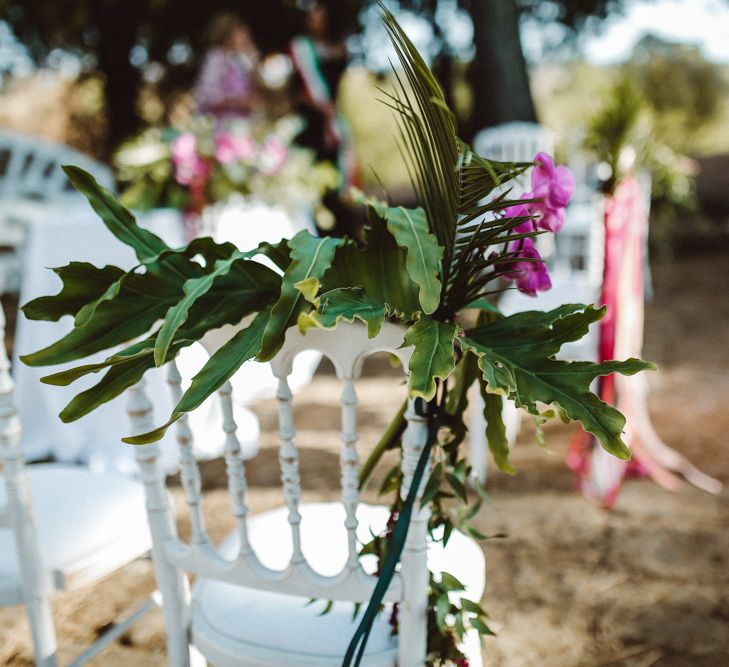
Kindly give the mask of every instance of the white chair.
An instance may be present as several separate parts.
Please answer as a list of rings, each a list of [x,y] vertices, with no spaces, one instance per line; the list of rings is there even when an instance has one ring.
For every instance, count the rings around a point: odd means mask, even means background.
[[[80,152],[64,145],[50,142],[38,137],[5,131],[0,132],[0,197],[6,198],[42,201],[54,200],[67,195],[74,195],[76,192],[61,169],[61,165],[70,164],[76,165],[94,174],[97,181],[109,189],[113,189],[115,182],[110,168]]]
[[[474,149],[477,153],[490,159],[509,162],[531,161],[538,152],[543,151],[552,154],[554,149],[554,134],[549,128],[537,123],[521,121],[515,121],[484,129],[477,133],[474,139]]]
[[[146,487],[158,585],[163,597],[169,665],[180,667],[190,664],[190,644],[215,666],[340,666],[357,624],[353,603],[367,603],[378,579],[372,574],[374,563],[358,556],[359,540],[369,541],[370,529],[380,532],[388,520],[388,509],[359,503],[355,384],[366,356],[378,351],[392,352],[406,364],[411,350],[401,348],[404,330],[386,322],[379,336],[369,341],[364,326],[341,324],[335,331],[311,330],[304,337],[295,329],[289,329],[284,347],[271,364],[278,381],[278,405],[281,446],[279,453],[285,506],[248,518],[247,484],[232,417],[230,384],[219,392],[226,418],[223,427],[228,436],[225,458],[237,530],[216,549],[207,535],[201,505],[200,476],[191,451],[190,434],[184,419],[178,423],[182,480],[190,515],[191,539],[187,544],[177,537],[155,445],[138,447],[138,458]],[[399,635],[392,638],[387,611],[379,616],[372,631],[363,665],[408,667],[425,665],[428,566],[435,571],[447,570],[466,584],[466,597],[479,600],[485,584],[483,553],[476,543],[456,532],[445,550],[427,543],[428,508],[414,512],[400,566],[385,596],[385,604],[399,603]],[[314,348],[333,361],[341,386],[341,502],[300,504],[301,488],[288,376],[297,353]],[[403,439],[403,493],[407,493],[416,464],[427,437],[427,424],[411,408],[407,413],[408,427]],[[151,406],[140,386],[131,389],[130,407],[139,433],[152,427]],[[481,664],[479,637],[470,635],[464,647],[473,665]],[[203,341],[212,353],[232,334],[213,332]],[[170,381],[176,396],[179,392],[179,375],[171,364]],[[185,572],[196,576],[190,601]],[[335,601],[332,610],[321,616],[326,601]]]
[[[554,151],[554,134],[549,128],[537,123],[521,121],[514,121],[482,130],[476,134],[473,145],[475,152],[489,159],[508,162],[529,162],[541,151],[552,155]],[[469,455],[475,477],[485,484],[488,458],[488,448],[485,433],[485,423],[483,415],[483,401],[478,391],[473,391],[471,402],[472,407],[469,430]],[[505,400],[502,416],[506,427],[506,435],[510,445],[515,441],[521,426],[521,413],[510,400]],[[534,239],[542,257],[549,262],[555,253],[555,242],[551,235],[545,235]],[[531,169],[517,178],[512,196],[516,197],[531,189]],[[504,296],[499,305],[503,310]],[[507,293],[507,300],[512,293]]]
[[[108,167],[69,147],[24,134],[4,131],[0,133],[0,248],[5,249],[0,255],[0,293],[17,292],[19,287],[22,249],[25,240],[26,226],[43,213],[47,206],[62,203],[78,195],[60,167],[65,164],[74,164],[92,173],[101,184],[110,189],[114,189],[114,176]]]
[[[36,664],[45,667],[56,665],[56,641],[49,597],[52,591],[71,590],[99,580],[126,564],[149,552],[151,545],[145,514],[143,489],[140,484],[122,476],[108,473],[93,473],[83,468],[58,464],[44,464],[25,467],[20,446],[21,427],[14,404],[14,389],[4,345],[0,345],[0,474],[4,483],[0,485],[0,606],[25,604],[31,627]],[[124,621],[115,626],[73,664],[83,665],[111,642],[128,630],[129,626],[154,605],[150,601]],[[0,308],[0,338],[4,337],[4,317]]]

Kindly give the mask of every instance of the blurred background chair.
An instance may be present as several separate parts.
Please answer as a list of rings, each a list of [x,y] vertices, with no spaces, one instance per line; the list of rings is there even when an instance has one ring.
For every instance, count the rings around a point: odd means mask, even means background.
[[[335,331],[311,330],[305,336],[290,328],[283,349],[270,364],[278,381],[278,408],[281,445],[279,452],[285,506],[248,519],[246,478],[232,414],[231,386],[227,384],[219,393],[225,417],[223,426],[228,438],[225,456],[236,529],[217,549],[207,536],[201,504],[200,478],[185,417],[176,424],[181,456],[181,477],[189,512],[191,540],[187,543],[178,539],[159,462],[157,445],[137,447],[137,455],[146,489],[158,584],[163,597],[169,664],[180,667],[189,663],[189,642],[217,667],[291,665],[322,667],[340,665],[361,614],[354,605],[368,602],[377,581],[375,556],[358,556],[359,546],[387,527],[389,509],[360,503],[358,480],[356,381],[366,356],[383,350],[399,356],[406,368],[410,350],[400,349],[403,331],[386,322],[377,338],[369,340],[364,326],[341,323]],[[454,531],[446,548],[427,542],[428,509],[414,512],[399,572],[385,595],[386,610],[377,617],[362,664],[373,666],[421,666],[425,661],[428,567],[437,573],[446,570],[466,584],[464,596],[478,602],[485,586],[484,556],[476,542]],[[301,482],[288,377],[297,353],[314,349],[332,360],[342,386],[341,502],[301,504]],[[406,491],[427,435],[427,424],[410,409],[407,414],[409,425],[403,439],[403,495]],[[141,385],[130,390],[130,414],[135,417],[135,433],[145,432],[154,426],[150,404]],[[473,665],[481,664],[479,637],[470,635],[464,647]],[[226,339],[217,331],[203,342],[212,354]],[[180,376],[172,363],[168,375],[174,396],[180,396]],[[398,602],[399,634],[392,637],[389,607]],[[196,576],[190,602],[185,572]]]
[[[145,514],[143,489],[139,483],[115,473],[94,473],[82,467],[50,463],[25,467],[20,443],[22,435],[21,426],[15,407],[14,390],[4,345],[0,345],[0,461],[3,483],[0,487],[0,606],[24,604],[30,621],[36,664],[45,667],[56,665],[56,640],[49,596],[53,591],[72,590],[98,581],[125,565],[149,552],[151,545]],[[73,665],[85,664],[116,638],[124,634],[135,621],[155,605],[151,599],[126,619],[115,625],[79,658]],[[0,308],[0,338],[4,338],[4,316]]]
[[[0,132],[0,293],[18,292],[20,283],[23,247],[27,233],[27,226],[60,204],[79,197],[60,167],[65,164],[74,164],[91,172],[107,188],[114,189],[115,181],[110,168],[69,147],[44,140],[38,137],[5,131]]]
[[[484,129],[476,134],[473,144],[474,150],[479,154],[489,159],[510,162],[531,162],[539,152],[554,153],[554,134],[550,129],[538,123],[515,121]],[[469,430],[469,459],[473,468],[473,473],[481,482],[485,482],[488,457],[488,446],[485,434],[485,423],[483,415],[483,399],[478,391],[471,391],[471,418]],[[509,443],[513,444],[520,429],[521,419],[521,411],[517,409],[512,401],[504,400],[503,418]],[[548,262],[555,252],[555,243],[553,235],[543,235],[535,239],[535,243],[542,257]],[[517,197],[531,189],[531,170],[527,170],[517,181],[520,192],[514,192],[512,196]],[[503,310],[503,303],[513,294],[523,295],[515,290],[510,290],[503,294],[498,306]]]
[[[510,162],[531,161],[538,152],[543,151],[553,155],[554,147],[554,134],[550,129],[538,123],[515,121],[484,129],[477,133],[474,139],[474,150],[481,155],[494,160]]]

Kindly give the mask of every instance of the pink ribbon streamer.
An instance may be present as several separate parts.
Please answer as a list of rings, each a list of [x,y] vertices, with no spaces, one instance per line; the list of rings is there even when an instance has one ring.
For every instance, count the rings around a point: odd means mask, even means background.
[[[647,407],[648,384],[644,372],[628,377],[614,374],[600,378],[598,393],[602,400],[617,407],[626,417],[625,439],[634,454],[630,462],[622,461],[605,452],[591,435],[583,431],[577,433],[571,442],[567,463],[577,474],[578,486],[587,497],[607,508],[613,507],[623,481],[628,476],[649,476],[662,487],[675,491],[681,484],[680,475],[693,485],[711,493],[719,493],[723,487],[719,481],[699,471],[687,459],[664,443],[653,427]],[[598,361],[641,356],[643,343],[644,306],[643,253],[646,223],[640,190],[636,178],[625,178],[612,196],[608,198],[605,211],[605,260],[602,290],[600,300],[608,309],[599,326]]]

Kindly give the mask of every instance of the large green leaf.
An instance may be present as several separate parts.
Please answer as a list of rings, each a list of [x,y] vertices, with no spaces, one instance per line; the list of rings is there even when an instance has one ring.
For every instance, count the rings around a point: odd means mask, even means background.
[[[106,266],[102,268],[98,268],[89,263],[81,262],[72,262],[65,266],[52,269],[64,283],[61,291],[57,295],[39,297],[25,304],[21,309],[28,319],[35,320],[57,321],[64,315],[76,315],[85,305],[94,301],[101,297],[110,286],[120,279],[124,271],[116,266]]]
[[[105,402],[111,400],[142,377],[147,370],[155,367],[154,352],[156,333],[146,339],[139,341],[98,363],[82,365],[42,378],[45,383],[65,386],[87,375],[109,369],[100,382],[93,388],[76,396],[64,411],[64,419],[70,421],[86,414]],[[244,305],[235,290],[224,289],[219,292],[212,292],[201,299],[191,308],[191,314],[186,327],[179,329],[165,359],[168,361],[182,348],[200,339],[209,331],[228,324],[236,324],[252,312],[250,305]]]
[[[397,245],[407,252],[406,269],[410,278],[419,286],[419,301],[425,314],[433,314],[440,304],[441,283],[438,277],[440,272],[440,264],[443,254],[443,249],[434,235],[430,233],[425,212],[422,208],[408,209],[401,207],[390,207],[372,200],[369,205],[387,224],[388,229],[395,239]]]
[[[100,185],[91,174],[75,166],[63,166],[64,170],[74,187],[87,198],[93,208],[101,218],[107,227],[119,240],[133,248],[140,262],[151,260],[169,247],[155,234],[138,226],[133,215],[118,201],[113,193]]]
[[[127,273],[119,281],[119,291],[114,299],[104,301],[98,305],[93,316],[84,326],[76,327],[65,336],[44,349],[21,357],[24,363],[33,366],[51,365],[73,361],[110,348],[145,334],[156,321],[164,316],[168,308],[178,301],[182,292],[180,283],[171,278],[147,273]]]
[[[479,378],[480,391],[484,404],[483,414],[486,426],[486,436],[489,448],[495,463],[502,471],[514,475],[516,471],[509,461],[509,445],[506,435],[506,429],[503,420],[503,399],[500,395],[488,392],[488,385],[483,378]]]
[[[151,348],[148,352],[129,357],[127,361],[110,364],[109,369],[97,384],[74,397],[59,415],[62,421],[66,423],[74,421],[88,414],[103,404],[115,398],[128,388],[138,383],[146,372],[155,365]],[[168,361],[174,357],[180,347],[179,345],[170,349],[166,361]]]
[[[445,379],[452,373],[455,367],[454,348],[454,340],[458,331],[458,326],[454,323],[446,323],[427,317],[423,317],[406,331],[404,338],[403,347],[415,346],[409,364],[409,372],[408,389],[411,397],[421,397],[428,402],[435,396],[436,388],[436,379]]]
[[[597,310],[590,306],[576,313],[577,306],[570,305],[545,313],[532,311],[511,316],[469,331],[459,341],[464,351],[472,350],[479,358],[479,364],[490,393],[501,393],[515,400],[516,404],[534,414],[539,414],[537,402],[557,405],[565,418],[580,421],[585,430],[595,435],[607,451],[623,459],[629,458],[631,454],[620,436],[626,421],[621,413],[599,399],[588,387],[596,377],[617,372],[629,375],[655,367],[651,364],[635,359],[602,363],[561,361],[553,358],[562,344],[579,339],[587,333],[589,325],[599,320],[604,315],[604,309]]]
[[[135,359],[152,355],[154,347],[154,336],[136,343],[108,357],[101,362],[86,364],[55,373],[41,378],[42,383],[57,386],[67,386],[87,375],[95,373],[115,365],[127,363]]]
[[[331,265],[338,248],[347,242],[343,239],[324,237],[315,237],[303,229],[288,242],[291,253],[291,262],[284,273],[279,298],[273,307],[263,335],[263,340],[258,360],[265,361],[271,359],[281,347],[286,330],[297,322],[298,317],[307,307],[304,297],[296,284],[314,277],[320,282]]]
[[[244,253],[236,252],[230,258],[217,260],[211,273],[187,280],[183,286],[184,297],[168,310],[157,337],[154,351],[155,361],[158,366],[163,364],[167,356],[167,351],[177,331],[187,320],[191,306],[210,291],[214,284],[235,270],[235,279],[232,286],[240,298],[242,307],[248,307],[252,310],[263,308],[279,291],[281,280],[277,274],[262,264],[248,259]]]
[[[353,322],[355,318],[362,320],[367,326],[368,338],[374,338],[379,332],[385,317],[386,305],[369,297],[362,288],[339,288],[325,293],[315,300],[315,309],[309,313],[303,312],[299,315],[298,324],[302,332],[306,332],[309,328],[318,327],[330,329],[335,327],[339,321]]]
[[[410,278],[406,269],[406,252],[398,246],[381,219],[370,215],[370,225],[366,230],[364,248],[358,248],[353,244],[340,248],[337,252],[331,267],[324,277],[323,284],[324,292],[339,288],[361,287],[372,300],[386,305],[387,313],[406,321],[416,319],[421,308],[418,298],[418,287]]]
[[[137,435],[123,440],[130,444],[147,444],[161,439],[169,426],[179,419],[184,413],[193,411],[234,375],[245,362],[255,357],[260,349],[264,330],[271,312],[267,309],[256,316],[248,327],[240,331],[214,354],[194,378],[190,386],[173,410],[171,417],[165,424],[145,434]]]
[[[167,280],[174,275],[178,281],[192,280],[204,273],[209,273],[214,267],[216,262],[229,257],[238,252],[236,247],[232,244],[228,243],[219,244],[209,237],[202,237],[194,240],[186,246],[176,249],[167,248],[156,256],[149,258],[142,262],[145,272]],[[109,287],[96,301],[87,304],[76,314],[75,323],[77,327],[83,326],[90,321],[101,303],[115,299],[118,295],[121,284],[121,279]],[[194,260],[198,258],[204,259],[204,264]],[[139,267],[132,270],[136,272]]]

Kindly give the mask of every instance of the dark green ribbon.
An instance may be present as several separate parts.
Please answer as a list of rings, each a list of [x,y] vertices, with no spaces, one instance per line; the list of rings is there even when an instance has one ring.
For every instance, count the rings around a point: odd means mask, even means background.
[[[415,404],[416,415],[427,418],[429,425],[427,441],[420,455],[407,496],[393,530],[392,537],[381,571],[379,578],[362,619],[349,645],[341,667],[358,667],[364,655],[365,648],[376,616],[380,609],[381,603],[393,577],[404,547],[418,491],[426,469],[432,447],[437,437],[441,425],[446,396],[446,387],[444,382],[440,402],[432,401],[424,411],[422,399],[416,399]]]

